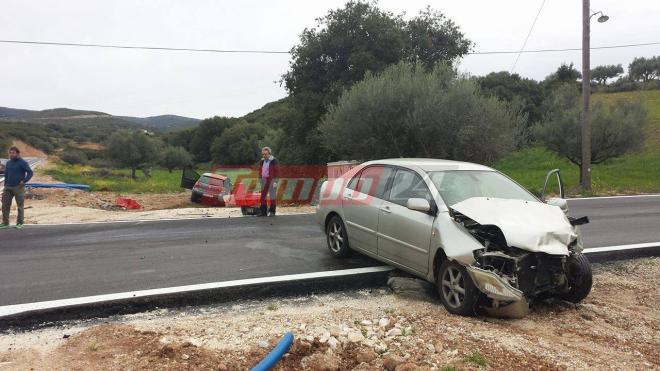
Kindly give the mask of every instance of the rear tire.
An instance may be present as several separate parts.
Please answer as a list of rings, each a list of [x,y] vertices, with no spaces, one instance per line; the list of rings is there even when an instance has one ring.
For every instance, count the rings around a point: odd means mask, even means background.
[[[592,285],[592,272],[590,264],[586,256],[580,253],[577,253],[569,256],[566,262],[566,271],[568,291],[565,292],[560,295],[561,299],[574,303],[578,303],[589,295]]]
[[[191,202],[195,203],[199,203],[201,198],[201,196],[200,196],[193,192],[192,194],[191,192]]]
[[[334,215],[326,225],[326,239],[328,248],[333,256],[340,258],[348,257],[351,253],[349,246],[346,228],[341,218],[337,215]]]
[[[241,212],[243,216],[244,216],[248,215],[248,212],[246,207],[245,206],[241,206]]]
[[[481,295],[481,293],[472,280],[464,266],[450,260],[445,260],[440,267],[436,281],[437,289],[443,306],[451,313],[466,316],[471,316],[475,315],[478,301]]]

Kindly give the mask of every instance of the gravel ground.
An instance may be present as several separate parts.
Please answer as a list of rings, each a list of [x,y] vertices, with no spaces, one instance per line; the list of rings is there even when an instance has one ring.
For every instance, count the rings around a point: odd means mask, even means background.
[[[514,369],[615,369],[638,370],[660,369],[660,257],[594,265],[594,290],[582,304],[576,305],[555,301],[536,304],[526,319],[508,320],[483,317],[465,318],[448,314],[433,295],[421,292],[394,293],[386,289],[345,292],[325,295],[256,301],[174,310],[162,310],[0,336],[0,370],[51,369],[55,370],[194,369],[234,370],[250,368],[264,356],[286,330],[293,331],[296,341],[277,369],[343,370]]]

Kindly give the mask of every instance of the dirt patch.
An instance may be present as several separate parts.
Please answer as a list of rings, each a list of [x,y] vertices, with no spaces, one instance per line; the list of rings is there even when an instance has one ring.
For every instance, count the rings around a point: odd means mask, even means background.
[[[75,190],[34,188],[27,191],[25,218],[26,224],[53,224],[104,221],[177,219],[194,218],[225,218],[242,216],[240,209],[236,207],[208,207],[190,202],[190,191],[171,193],[149,193],[141,194],[106,192],[90,192]],[[315,212],[314,206],[284,206],[278,208],[278,214],[284,215]],[[127,197],[135,200],[143,207],[138,210],[123,210],[114,203],[118,197]],[[50,166],[48,162],[36,169],[32,182],[59,183],[50,176],[43,174],[42,170]],[[16,216],[14,203],[11,215]]]
[[[12,146],[18,147],[21,152],[20,155],[23,157],[30,157],[45,158],[48,156],[44,152],[33,147],[22,141],[18,140],[12,140]],[[4,156],[6,154],[3,154],[3,158]]]
[[[178,310],[163,310],[121,317],[100,325],[80,324],[62,329],[46,329],[30,332],[0,336],[0,369],[14,370],[35,369],[111,370],[126,369],[246,369],[257,363],[287,330],[294,333],[295,343],[276,369],[281,370],[313,369],[374,370],[386,369],[407,370],[468,369],[538,369],[547,370],[570,369],[656,369],[660,367],[660,292],[660,258],[648,258],[594,266],[594,289],[584,303],[577,305],[560,302],[545,302],[533,307],[529,316],[520,320],[506,320],[483,317],[465,318],[448,314],[432,296],[402,297],[385,290],[347,292],[317,296],[244,302]]]

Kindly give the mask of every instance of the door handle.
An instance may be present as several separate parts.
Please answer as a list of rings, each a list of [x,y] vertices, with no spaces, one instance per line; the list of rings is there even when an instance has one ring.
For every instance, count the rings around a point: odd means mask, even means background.
[[[381,211],[385,213],[389,213],[388,214],[392,212],[393,211],[391,211],[389,206],[385,206],[381,208]]]

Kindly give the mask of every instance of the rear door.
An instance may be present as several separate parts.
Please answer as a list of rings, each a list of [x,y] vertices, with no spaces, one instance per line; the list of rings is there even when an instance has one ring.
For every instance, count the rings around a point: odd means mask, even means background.
[[[192,169],[191,168],[187,168],[183,170],[182,175],[180,186],[183,188],[188,189],[192,189],[199,178],[200,178],[200,174],[199,174]]]
[[[433,224],[435,217],[427,213],[409,209],[406,207],[408,198],[423,198],[431,202],[432,198],[430,191],[420,175],[413,171],[405,169],[397,169],[388,193],[379,210],[378,239],[378,255],[409,268],[422,274],[426,274],[428,270],[429,251]]]
[[[342,206],[350,245],[365,250],[377,255],[377,233],[379,212],[387,186],[390,177],[393,172],[393,168],[382,166],[369,166],[353,177],[344,190],[342,202]]]

